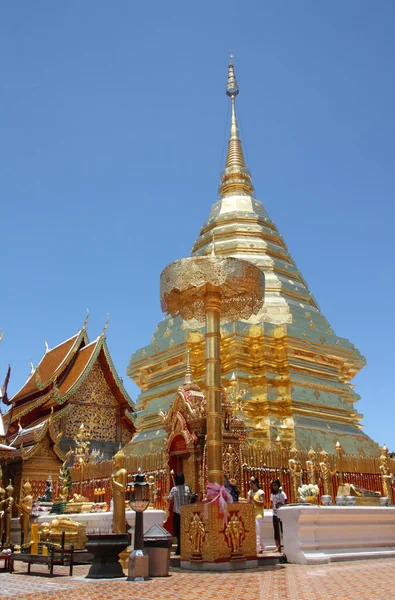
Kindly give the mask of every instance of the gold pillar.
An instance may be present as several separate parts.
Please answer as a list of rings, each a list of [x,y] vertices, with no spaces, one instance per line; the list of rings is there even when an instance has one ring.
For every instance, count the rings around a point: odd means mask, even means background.
[[[220,333],[220,320],[221,298],[217,288],[212,285],[208,284],[206,288],[205,300],[206,320],[206,355],[205,359],[206,369],[206,388],[207,410],[206,422],[207,440],[207,460],[208,482],[223,485],[222,434],[221,380],[220,342],[221,338]]]

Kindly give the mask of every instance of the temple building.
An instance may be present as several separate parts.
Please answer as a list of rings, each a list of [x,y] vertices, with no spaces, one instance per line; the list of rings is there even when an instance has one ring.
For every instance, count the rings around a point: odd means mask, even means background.
[[[30,479],[35,497],[44,491],[48,475],[57,480],[61,463],[70,447],[74,448],[77,435],[83,423],[89,442],[89,449],[100,453],[104,458],[111,459],[121,443],[125,444],[131,440],[134,432],[133,417],[134,405],[115,369],[106,343],[105,330],[94,342],[89,342],[85,326],[74,336],[51,349],[46,345],[46,352],[36,368],[32,368],[28,379],[19,391],[10,398],[3,393],[3,402],[11,407],[2,417],[2,426],[0,430],[0,462],[3,467],[3,477],[12,479],[17,491],[26,479]]]
[[[296,445],[300,450],[325,449],[331,453],[338,439],[346,453],[354,454],[379,455],[379,446],[363,432],[355,405],[359,398],[350,382],[365,364],[365,359],[349,340],[336,334],[325,317],[291,255],[281,235],[260,201],[255,198],[252,177],[245,162],[236,116],[236,98],[239,92],[232,59],[228,68],[227,94],[231,102],[231,121],[226,164],[221,176],[218,200],[214,203],[193,247],[192,256],[208,255],[214,248],[216,256],[229,256],[250,261],[264,271],[266,284],[264,304],[258,315],[246,320],[221,323],[222,383],[239,399],[240,415],[246,427],[247,439],[265,449],[273,448],[276,442],[286,448]],[[166,317],[158,324],[150,344],[136,351],[131,357],[127,373],[140,388],[136,409],[136,434],[126,450],[131,455],[158,451],[166,445],[166,433],[159,413],[167,411],[184,380],[187,351],[189,351],[194,380],[205,393],[204,326],[196,321]]]

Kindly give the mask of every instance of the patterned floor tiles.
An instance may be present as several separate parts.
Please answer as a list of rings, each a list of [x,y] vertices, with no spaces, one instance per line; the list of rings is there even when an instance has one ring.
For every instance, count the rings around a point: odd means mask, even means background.
[[[194,573],[172,569],[170,578],[157,578],[147,582],[137,583],[129,583],[125,580],[93,581],[85,579],[88,567],[76,567],[74,576],[69,578],[67,568],[58,567],[54,578],[47,578],[44,567],[34,566],[34,574],[28,575],[21,568],[13,574],[0,573],[0,600],[11,598],[15,600],[58,600],[63,597],[67,600],[117,600],[134,598],[132,600],[222,600],[227,597],[236,600],[329,600],[343,598],[354,598],[360,600],[382,600],[382,598],[395,598],[394,584],[395,568],[395,560],[385,559],[311,566],[281,565],[261,568],[256,571],[225,573]]]

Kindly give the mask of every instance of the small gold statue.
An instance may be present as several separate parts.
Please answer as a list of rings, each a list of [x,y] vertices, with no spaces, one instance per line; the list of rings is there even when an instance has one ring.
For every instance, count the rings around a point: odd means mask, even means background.
[[[229,480],[234,479],[235,479],[236,469],[236,459],[234,451],[234,449],[230,443],[227,450],[226,455],[226,456],[228,464],[228,476]]]
[[[190,527],[189,532],[190,533],[189,538],[193,545],[193,554],[201,554],[203,542],[206,535],[205,527],[198,513],[195,513],[190,523]]]
[[[126,533],[126,524],[125,501],[126,492],[127,472],[125,468],[125,455],[122,449],[120,448],[113,458],[114,467],[114,471],[111,475],[111,485],[113,496],[113,514],[112,533]]]
[[[318,484],[319,475],[319,471],[318,464],[316,458],[316,453],[312,447],[308,452],[309,456],[309,460],[305,462],[308,476],[308,483],[314,485]]]
[[[8,485],[6,489],[6,497],[4,503],[4,512],[3,516],[5,535],[5,543],[7,546],[10,542],[11,526],[12,510],[14,501],[13,494],[14,489],[12,485],[10,480]]]
[[[289,467],[290,471],[291,480],[292,498],[293,502],[299,502],[299,495],[298,488],[302,486],[302,475],[303,475],[301,462],[299,458],[299,453],[295,446],[290,451],[291,457],[288,462]]]
[[[332,474],[329,463],[329,457],[328,453],[324,450],[320,451],[321,461],[319,464],[321,480],[323,485],[324,495],[332,496]]]
[[[394,477],[390,470],[388,451],[387,447],[384,445],[382,449],[382,453],[380,457],[380,464],[379,468],[381,476],[383,492],[383,497],[388,497],[391,502],[392,490],[392,484]]]
[[[23,486],[24,494],[25,494],[20,505],[18,505],[21,528],[23,532],[23,544],[27,544],[29,534],[30,526],[30,520],[32,512],[33,502],[33,498],[31,492],[32,487],[29,481],[26,481]]]

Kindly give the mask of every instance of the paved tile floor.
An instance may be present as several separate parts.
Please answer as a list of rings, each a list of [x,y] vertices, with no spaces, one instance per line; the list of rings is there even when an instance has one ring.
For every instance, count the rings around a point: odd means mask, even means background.
[[[11,575],[6,573],[0,573],[0,599],[31,600],[116,600],[124,599],[143,600],[213,600],[229,598],[233,600],[324,600],[340,599],[378,600],[395,598],[395,559],[384,559],[311,566],[281,565],[270,567],[263,567],[255,571],[227,573],[193,573],[172,569],[170,578],[157,578],[147,582],[129,583],[122,579],[102,581],[92,581],[85,579],[87,567],[75,567],[75,575],[70,579],[67,568],[57,567],[55,577],[49,579],[45,574],[45,568],[38,565],[34,566],[34,574],[26,575],[23,566]]]

